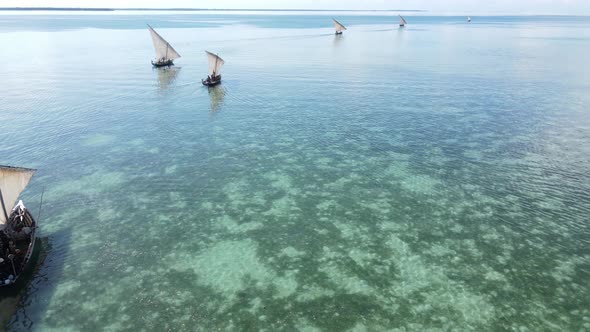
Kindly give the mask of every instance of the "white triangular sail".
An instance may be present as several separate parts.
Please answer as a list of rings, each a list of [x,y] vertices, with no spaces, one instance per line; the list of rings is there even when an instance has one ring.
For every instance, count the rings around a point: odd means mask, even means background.
[[[467,22],[471,22],[471,17],[468,16],[467,20],[469,21]]]
[[[333,18],[334,25],[336,32],[340,32],[344,30],[347,30],[347,28],[336,20],[334,19]]]
[[[156,55],[156,60],[173,60],[181,57],[171,45],[150,26],[148,26],[151,36],[153,43]]]
[[[6,212],[9,216],[16,203],[19,196],[29,183],[36,170],[32,169],[20,168],[5,166],[0,166],[0,189],[2,194],[2,198]],[[4,225],[7,221],[3,210],[0,203],[0,225]]]
[[[220,70],[221,68],[224,64],[224,60],[217,55],[212,53],[208,51],[205,51],[207,55],[209,64],[209,68],[208,73],[211,77],[211,75],[215,74],[216,76],[220,74]]]
[[[403,26],[407,24],[406,20],[400,15],[399,14],[400,22],[400,26]]]

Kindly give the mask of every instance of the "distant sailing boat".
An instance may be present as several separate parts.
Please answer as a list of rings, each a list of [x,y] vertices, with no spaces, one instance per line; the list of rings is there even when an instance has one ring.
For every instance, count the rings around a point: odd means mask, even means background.
[[[221,79],[220,70],[224,64],[224,60],[217,55],[212,53],[208,51],[205,51],[207,55],[209,64],[208,75],[207,79],[202,80],[202,84],[208,86],[214,86],[221,83]]]
[[[405,19],[400,15],[399,14],[400,21],[399,25],[400,27],[404,27],[407,23]]]
[[[338,35],[342,34],[343,32],[341,31],[346,30],[347,30],[347,28],[336,20],[334,19],[333,18],[334,26],[336,31],[335,34]]]
[[[155,63],[152,59],[151,64],[156,67],[168,66],[173,65],[174,60],[181,57],[167,41],[162,37],[149,25],[148,26],[151,36],[153,43],[156,55]]]
[[[470,22],[471,22],[471,18],[472,17],[468,16],[467,21]]]
[[[16,282],[18,278],[25,269],[31,257],[34,247],[36,229],[37,225],[33,217],[22,201],[17,201],[19,196],[29,183],[36,170],[6,166],[0,166],[0,287],[10,285]]]

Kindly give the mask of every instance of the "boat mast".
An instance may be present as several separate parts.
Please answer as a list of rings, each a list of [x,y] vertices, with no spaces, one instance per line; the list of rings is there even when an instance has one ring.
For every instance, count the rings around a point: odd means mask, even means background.
[[[4,219],[8,222],[9,217],[8,216],[6,208],[3,197],[1,188],[0,191],[0,204],[1,202],[3,212],[6,219]]]

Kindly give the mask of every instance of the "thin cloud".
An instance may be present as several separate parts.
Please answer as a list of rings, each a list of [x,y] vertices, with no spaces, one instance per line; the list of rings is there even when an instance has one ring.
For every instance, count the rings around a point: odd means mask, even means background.
[[[362,0],[276,0],[272,1],[254,0],[247,1],[241,0],[169,0],[164,2],[153,0],[105,0],[99,1],[87,0],[0,0],[0,7],[64,7],[113,8],[188,8],[243,9],[350,9],[361,10],[412,9],[427,10],[432,13],[439,14],[460,14],[464,13],[481,14],[551,14],[590,15],[590,0],[447,0]]]

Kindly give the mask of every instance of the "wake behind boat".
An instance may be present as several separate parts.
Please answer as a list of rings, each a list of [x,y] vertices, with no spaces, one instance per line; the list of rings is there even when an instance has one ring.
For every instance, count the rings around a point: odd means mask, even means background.
[[[335,29],[335,34],[338,35],[342,34],[343,32],[343,30],[347,30],[347,28],[336,20],[334,18],[333,21]]]
[[[208,51],[205,51],[207,55],[208,59],[209,66],[208,73],[208,77],[204,80],[202,80],[202,84],[209,87],[214,86],[221,83],[221,79],[220,70],[224,64],[224,60],[217,55],[212,53]]]
[[[152,65],[156,67],[171,66],[174,60],[181,57],[171,45],[161,36],[149,25],[148,26],[153,43],[156,55],[156,59],[151,61]]]
[[[407,23],[407,22],[400,14],[399,16],[400,20],[399,25],[400,27],[404,27]]]
[[[6,166],[0,166],[0,287],[8,286],[15,283],[26,267],[31,257],[34,248],[35,240],[35,236],[37,224],[33,217],[21,200],[16,203],[19,196],[29,183],[36,170]]]

